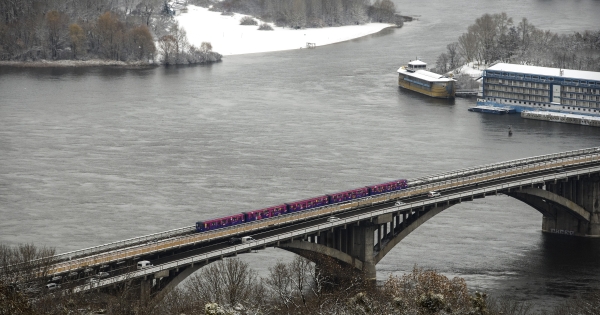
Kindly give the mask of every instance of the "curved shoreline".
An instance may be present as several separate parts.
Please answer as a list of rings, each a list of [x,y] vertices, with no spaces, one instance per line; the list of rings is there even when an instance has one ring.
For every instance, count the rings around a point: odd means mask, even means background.
[[[161,66],[158,64],[138,61],[129,63],[121,61],[111,60],[92,59],[90,60],[49,60],[27,61],[0,61],[0,67],[9,67],[32,68],[47,68],[54,67],[67,68],[90,67],[108,67],[131,68],[143,68],[156,67]]]
[[[272,23],[267,23],[274,29],[267,31],[258,30],[258,26],[240,25],[240,20],[248,16],[243,14],[223,15],[219,12],[211,11],[207,8],[192,5],[188,5],[186,12],[175,17],[180,27],[186,31],[189,44],[199,47],[204,42],[211,43],[213,50],[225,56],[302,49],[307,47],[307,43],[313,44],[317,47],[359,38],[377,33],[384,29],[397,26],[389,23],[370,23],[359,25],[350,25],[320,28],[291,29],[276,26]],[[265,22],[252,17],[259,25]]]
[[[355,25],[321,28],[313,28],[296,30],[274,27],[275,31],[260,31],[239,24],[238,19],[245,15],[235,14],[231,16],[223,16],[217,12],[213,12],[201,7],[189,6],[192,12],[182,14],[176,18],[182,27],[187,31],[189,43],[198,47],[202,42],[214,39],[213,46],[215,51],[223,56],[227,56],[274,52],[288,50],[305,49],[308,42],[313,43],[317,46],[323,46],[345,42],[375,34],[391,28],[401,28],[395,25],[382,23],[370,23],[362,25]],[[113,67],[139,69],[163,66],[163,64],[138,61],[127,62],[112,60],[93,59],[89,60],[48,60],[26,61],[0,61],[0,67],[41,68],[52,68]],[[212,27],[208,28],[193,21],[203,21],[209,23]]]

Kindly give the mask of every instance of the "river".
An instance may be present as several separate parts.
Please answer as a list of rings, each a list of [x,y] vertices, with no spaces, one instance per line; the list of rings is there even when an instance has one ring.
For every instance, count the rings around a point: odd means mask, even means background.
[[[598,28],[599,2],[591,0],[574,1],[431,1],[427,2],[395,1],[402,14],[419,18],[400,29],[390,29],[371,36],[315,49],[231,56],[212,66],[166,67],[138,70],[110,68],[0,68],[0,241],[9,245],[27,242],[54,247],[63,252],[194,224],[195,221],[400,178],[411,178],[489,163],[599,145],[600,128],[525,120],[517,116],[484,115],[467,111],[475,99],[435,100],[397,88],[397,67],[416,57],[433,64],[437,56],[483,13],[506,13],[518,22],[524,15],[535,26],[562,34]],[[470,288],[533,303],[542,308],[597,287],[600,279],[600,241],[541,234],[541,215],[526,205],[503,195],[456,205],[430,220],[397,245],[377,266],[379,280],[409,272],[414,265],[465,278]],[[291,254],[275,249],[241,256],[264,272],[271,262],[290,259]],[[514,136],[506,136],[510,124]]]

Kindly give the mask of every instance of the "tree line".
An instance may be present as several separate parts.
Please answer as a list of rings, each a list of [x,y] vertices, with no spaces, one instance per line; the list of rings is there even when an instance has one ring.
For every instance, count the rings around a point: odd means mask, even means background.
[[[502,62],[568,69],[594,71],[600,71],[600,30],[579,32],[561,35],[545,30],[538,29],[524,17],[517,24],[505,13],[498,14],[486,14],[476,19],[474,23],[467,28],[467,32],[462,34],[456,42],[447,45],[447,52],[441,53],[436,62],[436,68],[438,72],[445,73],[459,67],[464,63],[475,62],[479,64],[490,64],[497,61]]]
[[[73,293],[67,289],[75,283],[63,279],[61,288],[49,291],[45,287],[49,268],[56,262],[52,257],[55,251],[50,248],[39,248],[31,244],[12,246],[0,245],[0,315],[77,314],[136,315],[181,315],[185,314],[258,315],[300,314],[347,315],[381,314],[416,315],[547,315],[571,314],[588,315],[596,314],[600,306],[600,290],[570,300],[552,309],[535,312],[532,304],[514,301],[508,298],[494,298],[482,293],[469,290],[465,280],[459,277],[449,278],[435,271],[416,267],[411,272],[400,276],[390,276],[382,285],[376,285],[364,278],[362,273],[331,259],[318,256],[303,258],[298,256],[286,263],[280,261],[269,268],[265,277],[259,277],[249,264],[238,258],[226,258],[203,267],[184,283],[166,293],[161,300],[155,300],[154,296],[127,281],[110,286],[107,290],[91,290],[87,292]],[[135,271],[135,265],[130,265],[128,270]]]
[[[402,27],[403,22],[402,17],[396,13],[395,4],[390,0],[375,0],[373,4],[368,0],[224,0],[214,4],[211,10],[226,12],[236,12],[254,16],[264,21],[271,22],[280,27],[301,28],[313,28],[363,24],[369,22],[392,23]]]
[[[185,36],[181,36],[180,27],[173,27],[174,22],[164,0],[0,0],[0,60],[34,61],[39,59],[62,60],[85,60],[98,58],[107,60],[153,62],[156,57],[161,56],[159,62],[168,63],[190,63],[220,60],[221,56],[211,51],[209,44],[199,48],[188,45]],[[154,42],[173,42],[175,37],[177,49],[173,52],[172,45],[164,45],[157,48]]]

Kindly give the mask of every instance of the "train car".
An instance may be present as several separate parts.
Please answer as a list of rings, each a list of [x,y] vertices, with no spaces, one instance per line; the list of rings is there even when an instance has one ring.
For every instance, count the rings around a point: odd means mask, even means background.
[[[312,198],[293,202],[271,207],[219,218],[196,222],[196,231],[201,232],[218,229],[239,224],[268,218],[288,213],[300,211],[318,207],[330,204],[339,203],[372,195],[376,195],[393,191],[404,189],[408,187],[407,180],[401,179],[395,181],[369,186],[359,188],[351,190]]]
[[[196,231],[201,232],[218,229],[239,224],[243,223],[245,222],[245,218],[244,214],[240,213],[241,214],[237,214],[220,218],[212,219],[204,221],[198,221],[196,224]]]
[[[326,195],[322,196],[321,196],[308,199],[299,201],[296,201],[291,203],[287,203],[288,208],[288,212],[295,212],[322,206],[329,204],[329,197]]]
[[[375,195],[389,192],[404,189],[408,187],[407,182],[405,179],[402,179],[394,181],[380,184],[369,186],[366,187],[369,189],[370,195]]]
[[[250,222],[263,219],[272,217],[287,213],[287,207],[285,204],[277,206],[247,212],[243,212],[246,222]]]
[[[282,204],[274,207],[272,207],[272,216],[276,216],[281,215],[288,213],[288,207],[286,204]]]
[[[351,190],[328,195],[330,199],[330,203],[337,203],[355,199],[365,197],[369,195],[369,189],[366,187],[362,187],[360,188]]]

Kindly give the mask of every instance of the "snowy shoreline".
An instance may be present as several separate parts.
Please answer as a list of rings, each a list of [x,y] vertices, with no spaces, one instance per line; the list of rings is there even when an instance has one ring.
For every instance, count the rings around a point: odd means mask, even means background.
[[[189,5],[186,12],[175,17],[180,26],[186,31],[188,40],[193,45],[199,48],[202,42],[210,42],[214,51],[224,56],[289,50],[306,48],[307,43],[313,43],[317,47],[346,41],[377,33],[384,29],[397,26],[387,23],[370,23],[362,25],[355,25],[320,28],[294,29],[277,27],[272,23],[268,23],[273,29],[272,31],[258,30],[258,25],[240,25],[240,20],[247,15],[235,14],[230,16],[211,11],[207,8]],[[259,25],[266,22],[253,18]]]
[[[387,28],[396,28],[395,24],[379,23],[370,23],[362,25],[356,25],[320,28],[292,29],[275,26],[271,23],[266,23],[272,26],[273,31],[259,31],[257,25],[240,25],[240,19],[247,15],[238,14],[223,15],[219,12],[213,12],[206,8],[190,5],[185,12],[175,17],[180,26],[186,31],[188,40],[190,44],[200,48],[201,42],[210,42],[214,51],[224,56],[281,51],[307,48],[307,43],[313,43],[317,47],[347,41],[377,33]],[[0,66],[17,67],[100,67],[107,66],[128,68],[153,67],[160,64],[137,61],[133,62],[127,62],[112,60],[92,59],[90,60],[48,60],[26,61],[0,61]],[[265,22],[256,19],[259,25]]]

